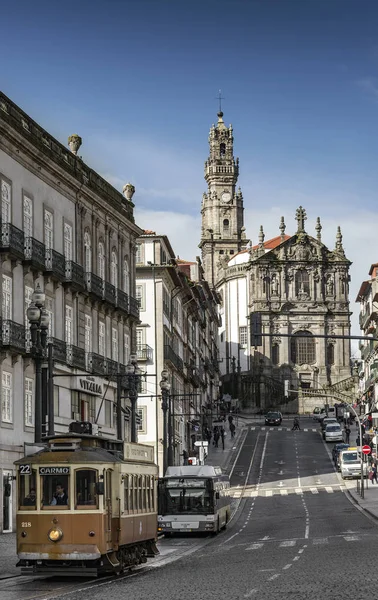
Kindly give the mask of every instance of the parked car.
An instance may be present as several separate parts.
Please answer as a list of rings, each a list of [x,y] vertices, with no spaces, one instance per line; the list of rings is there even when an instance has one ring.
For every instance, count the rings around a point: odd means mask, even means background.
[[[342,451],[339,458],[341,475],[343,479],[357,477],[361,477],[361,457],[357,449],[358,448],[349,448],[349,449]],[[362,464],[363,472],[363,476],[366,477],[368,468],[367,463],[363,462]]]
[[[324,418],[334,417],[336,418],[337,417],[336,408],[334,407],[329,406],[328,408],[322,408],[320,413],[317,417],[317,419],[320,423]]]
[[[324,432],[324,439],[326,442],[335,441],[343,441],[343,437],[341,428],[339,424],[334,423],[326,425]]]
[[[280,425],[282,422],[282,415],[280,412],[276,411],[274,412],[268,412],[265,417],[265,424],[268,425]]]
[[[313,420],[317,420],[319,415],[321,414],[321,407],[315,407],[313,411],[310,415],[310,416]]]
[[[332,424],[338,424],[338,422],[336,418],[332,417],[327,417],[323,419],[321,423],[321,428],[323,435],[324,433],[324,431],[327,425]],[[343,441],[342,439],[341,441]]]
[[[349,448],[349,444],[343,443],[338,443],[334,445],[332,449],[332,458],[335,465],[337,465],[337,463],[338,457],[340,452]]]

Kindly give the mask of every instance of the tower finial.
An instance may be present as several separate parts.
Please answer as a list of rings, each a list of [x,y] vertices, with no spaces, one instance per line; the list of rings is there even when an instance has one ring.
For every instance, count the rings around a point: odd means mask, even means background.
[[[219,90],[219,93],[217,98],[219,102],[219,110],[217,114],[217,116],[221,119],[223,117],[222,106],[222,100],[225,99],[225,98],[221,96],[221,90]]]
[[[259,234],[259,246],[262,248],[264,248],[264,243],[265,235],[263,230],[263,226],[261,224]]]
[[[305,232],[304,225],[304,223],[307,218],[306,212],[304,208],[301,206],[297,209],[296,214],[296,219],[298,224],[297,233]]]
[[[322,226],[320,221],[320,217],[317,217],[317,220],[315,228],[317,235],[317,239],[320,243],[321,241],[321,236]]]
[[[286,226],[284,221],[284,217],[282,215],[279,228],[281,233],[281,241],[284,241],[285,239],[285,234]]]
[[[344,249],[342,243],[343,236],[342,235],[340,226],[339,225],[337,229],[336,240],[335,249],[341,253],[344,254]]]

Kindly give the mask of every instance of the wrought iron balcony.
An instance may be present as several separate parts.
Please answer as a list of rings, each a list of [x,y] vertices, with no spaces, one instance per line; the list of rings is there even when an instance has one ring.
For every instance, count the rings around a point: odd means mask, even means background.
[[[177,370],[182,371],[183,371],[183,361],[174,351],[169,345],[164,345],[164,359],[171,362],[171,363]]]
[[[105,358],[105,363],[106,375],[111,378],[116,379],[118,371],[118,362],[107,358],[106,360]]]
[[[199,388],[201,383],[199,375],[196,367],[190,367],[192,366],[188,367],[189,373],[189,377],[194,387]]]
[[[10,223],[2,223],[1,227],[0,246],[0,251],[9,253],[13,257],[21,259],[24,257],[24,232],[16,227]]]
[[[24,261],[30,263],[30,265],[38,270],[43,271],[45,270],[45,261],[46,251],[45,246],[43,243],[32,237],[25,238],[24,253]]]
[[[139,319],[139,304],[138,300],[137,300],[131,296],[129,296],[129,314]]]
[[[106,365],[105,363],[107,359],[103,356],[99,355],[95,353],[87,353],[87,370],[93,374],[104,375],[106,374]]]
[[[57,338],[53,337],[52,337],[48,339],[48,343],[52,343],[53,349],[53,360],[60,363],[65,364],[66,364],[67,360],[66,346],[66,342]]]
[[[116,304],[116,290],[115,286],[106,281],[104,282],[103,291],[103,298],[106,302],[115,306]]]
[[[152,361],[153,355],[153,351],[151,347],[147,344],[141,344],[137,346],[137,350],[136,355],[137,353],[137,359],[140,361]]]
[[[1,326],[1,343],[2,347],[5,347],[16,353],[25,353],[26,349],[25,341],[26,337],[25,325],[17,323],[11,320],[0,320]]]
[[[51,249],[46,249],[45,268],[45,272],[50,274],[54,278],[59,281],[65,281],[65,257],[53,249],[49,248]]]
[[[84,371],[86,368],[86,361],[85,350],[77,346],[73,345],[67,345],[66,351],[67,363],[73,367]]]
[[[210,374],[208,375],[212,378],[214,378],[215,373],[214,371],[214,367],[212,361],[208,358],[206,358],[205,361],[205,366],[204,364],[205,370]]]
[[[65,266],[65,283],[69,284],[74,289],[78,291],[84,290],[85,286],[84,275],[84,270],[82,266],[73,261],[67,261],[66,259]]]
[[[117,308],[128,314],[129,308],[129,304],[128,297],[127,293],[126,293],[119,289],[117,289],[116,304]]]
[[[91,272],[85,272],[86,287],[89,293],[97,299],[103,299],[103,281],[100,277],[95,274]]]

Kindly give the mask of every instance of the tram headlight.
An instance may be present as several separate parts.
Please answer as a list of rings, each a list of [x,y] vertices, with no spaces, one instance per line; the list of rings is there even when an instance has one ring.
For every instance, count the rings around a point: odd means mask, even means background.
[[[61,540],[63,536],[63,533],[61,529],[59,528],[52,528],[48,533],[48,537],[50,541],[55,542],[57,542]]]

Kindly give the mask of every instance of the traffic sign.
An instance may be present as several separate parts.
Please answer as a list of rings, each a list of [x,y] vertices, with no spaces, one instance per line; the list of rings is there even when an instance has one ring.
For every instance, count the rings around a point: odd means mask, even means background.
[[[362,450],[363,454],[367,455],[371,453],[371,449],[370,446],[366,445],[365,444],[362,448]]]
[[[199,440],[201,441],[197,441],[193,444],[196,446],[198,446],[207,448],[208,446],[208,441]]]

